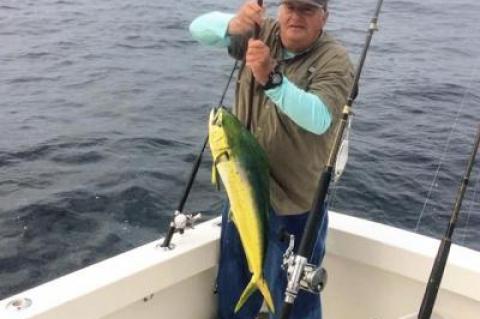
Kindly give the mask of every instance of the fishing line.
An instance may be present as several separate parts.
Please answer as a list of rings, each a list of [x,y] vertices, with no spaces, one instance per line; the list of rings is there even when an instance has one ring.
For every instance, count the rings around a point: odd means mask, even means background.
[[[451,216],[445,233],[439,245],[429,277],[418,315],[418,319],[430,319],[436,300],[447,263],[454,233],[459,217],[463,202],[473,169],[480,144],[480,123],[478,123],[473,147],[470,154],[461,183],[457,191],[457,195]]]
[[[223,106],[223,102],[225,98],[227,92],[236,69],[238,68],[238,60],[235,60],[235,62],[231,72],[227,81],[227,83],[223,92],[221,98],[217,107],[218,108]]]
[[[478,68],[478,63],[472,70],[469,82],[469,87],[466,88],[459,108],[456,114],[455,120],[451,129],[448,136],[447,141],[442,154],[437,168],[426,198],[421,211],[418,218],[416,226],[414,230],[417,234],[425,213],[426,207],[431,197],[433,190],[434,186],[438,186],[437,183],[438,176],[445,160],[447,155],[452,137],[457,125],[459,117],[463,110],[465,103],[466,97],[470,92],[472,88],[473,84],[473,80],[475,75]]]
[[[472,199],[470,203],[469,208],[467,211],[467,219],[463,230],[462,239],[458,241],[462,246],[466,246],[465,245],[466,236],[470,220],[470,217],[472,213],[473,208],[474,204],[475,206],[477,193],[479,178],[480,180],[480,175],[478,172],[475,181],[475,185]]]
[[[337,199],[336,194],[337,196],[337,189],[339,188],[338,183],[340,182],[334,182],[332,187],[332,192],[329,196],[331,199],[331,203],[328,205],[331,206],[333,210],[335,206],[335,203]]]
[[[338,187],[338,182],[335,182],[332,187],[332,193],[330,197],[331,197],[331,202],[330,206],[333,208],[335,205],[335,203],[337,198],[336,196]]]
[[[350,147],[349,148],[350,136],[350,132],[352,128],[352,115],[348,119],[347,128],[344,135],[337,159],[335,163],[335,176],[333,180],[333,186],[331,186],[331,194],[327,197],[331,198],[331,205],[333,209],[335,202],[337,194],[338,185],[340,182],[340,177],[342,177],[344,171],[348,161],[348,154]]]

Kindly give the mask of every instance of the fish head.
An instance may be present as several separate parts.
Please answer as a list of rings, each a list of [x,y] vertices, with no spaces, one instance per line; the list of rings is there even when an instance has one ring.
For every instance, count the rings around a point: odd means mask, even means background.
[[[225,114],[223,108],[212,109],[209,118],[209,143],[213,158],[215,158],[229,149],[228,141],[227,132],[224,125],[224,120]]]

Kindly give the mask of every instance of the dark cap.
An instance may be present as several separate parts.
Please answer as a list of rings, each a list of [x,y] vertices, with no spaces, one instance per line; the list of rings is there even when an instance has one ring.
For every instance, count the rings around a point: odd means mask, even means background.
[[[300,3],[313,5],[319,7],[325,7],[327,4],[328,0],[281,0],[281,3]]]

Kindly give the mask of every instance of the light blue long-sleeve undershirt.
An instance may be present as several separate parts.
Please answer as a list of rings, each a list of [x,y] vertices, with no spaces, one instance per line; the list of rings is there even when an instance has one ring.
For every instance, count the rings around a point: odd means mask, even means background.
[[[319,135],[325,132],[329,127],[331,123],[331,116],[328,108],[318,96],[301,89],[291,82],[284,76],[282,84],[272,89],[265,90],[266,96],[271,100],[298,125],[306,130]],[[192,22],[189,29],[194,39],[204,44],[224,47],[228,47],[230,38],[227,33],[229,22],[235,15],[219,12],[211,12],[198,17]],[[284,54],[285,58],[290,58],[295,56],[295,54],[287,51]]]

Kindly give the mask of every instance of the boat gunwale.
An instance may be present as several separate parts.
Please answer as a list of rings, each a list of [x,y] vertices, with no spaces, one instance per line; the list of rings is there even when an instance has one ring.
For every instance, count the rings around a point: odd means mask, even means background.
[[[112,313],[206,270],[216,268],[218,257],[218,242],[220,235],[219,216],[196,226],[194,230],[187,230],[184,235],[175,235],[173,242],[177,248],[167,251],[158,247],[161,240],[152,242],[66,275],[44,284],[0,301],[0,317],[7,315],[9,319],[44,318],[60,318],[69,311],[77,311],[78,318],[100,318]],[[426,283],[439,244],[439,240],[386,225],[330,211],[329,234],[327,238],[327,255],[333,255],[345,258],[420,282]],[[480,286],[480,252],[453,244],[441,288],[476,301],[480,301],[480,290],[474,289]],[[33,301],[32,306],[22,311],[6,310],[7,302],[25,296]],[[102,307],[88,307],[89,303],[101,301]],[[119,290],[129,292],[122,294],[112,293]],[[77,318],[69,314],[70,319]],[[327,271],[334,272],[334,268]]]

